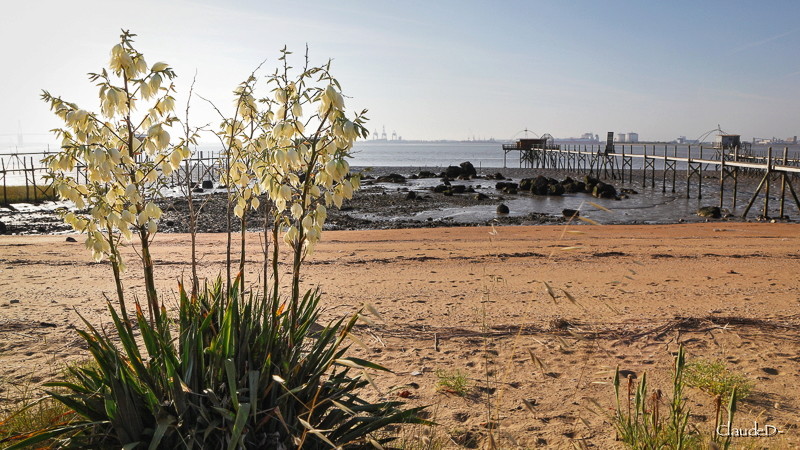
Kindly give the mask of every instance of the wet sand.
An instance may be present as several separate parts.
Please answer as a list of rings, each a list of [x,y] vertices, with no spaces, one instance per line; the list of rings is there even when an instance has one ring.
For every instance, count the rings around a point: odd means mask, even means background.
[[[353,313],[369,302],[382,316],[357,330],[367,349],[353,346],[353,352],[391,368],[395,373],[376,377],[386,396],[404,395],[412,405],[430,405],[431,417],[440,425],[435,433],[450,444],[483,438],[493,426],[501,448],[523,447],[565,447],[577,439],[597,448],[617,447],[608,417],[614,406],[611,378],[615,366],[639,376],[646,371],[652,387],[669,392],[672,355],[683,342],[690,359],[722,359],[729,368],[745,375],[755,386],[751,396],[742,403],[735,424],[752,427],[754,419],[786,431],[781,436],[747,444],[791,448],[800,444],[800,293],[796,279],[800,269],[800,228],[792,224],[713,223],[676,225],[512,226],[325,232],[317,252],[306,262],[304,286],[321,288],[326,319]],[[77,311],[94,324],[109,324],[103,296],[114,297],[110,266],[93,262],[81,243],[65,243],[65,236],[0,236],[0,407],[7,407],[22,388],[58,378],[63,364],[86,359],[84,347],[73,328],[81,326]],[[174,304],[176,279],[189,275],[187,234],[160,234],[156,240],[157,282],[167,305]],[[225,234],[202,234],[198,243],[203,276],[212,277],[224,269]],[[687,405],[692,409],[691,423],[710,436],[713,421],[713,399],[696,389],[689,389]],[[473,385],[465,398],[437,390],[437,371],[461,370]],[[256,280],[260,271],[259,235],[251,233],[248,280]],[[130,294],[143,294],[139,271],[131,258],[124,282]],[[593,399],[606,409],[594,415]],[[530,351],[543,363],[533,364]],[[550,286],[556,298],[550,297],[544,283]]]

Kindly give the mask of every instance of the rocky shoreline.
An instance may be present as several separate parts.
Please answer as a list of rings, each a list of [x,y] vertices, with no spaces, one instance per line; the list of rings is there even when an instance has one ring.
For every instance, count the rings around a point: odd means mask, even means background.
[[[567,206],[546,212],[518,209],[517,205],[526,198],[568,196],[592,201],[593,197],[599,199],[624,200],[639,194],[629,185],[616,185],[616,180],[602,180],[560,171],[522,168],[484,168],[479,172],[467,161],[458,166],[442,167],[402,167],[352,168],[362,174],[362,188],[340,209],[330,207],[326,230],[350,230],[502,225],[535,225],[564,223],[575,214],[576,208]],[[0,209],[0,234],[52,234],[70,231],[59,219],[56,209],[63,204],[47,202],[41,205],[16,205]],[[210,181],[194,193],[195,207],[203,206],[196,225],[199,233],[221,233],[227,230],[227,205],[225,193],[222,189],[208,189]],[[184,197],[166,197],[158,201],[164,212],[159,228],[161,232],[184,233],[189,231],[188,200]],[[247,213],[248,231],[263,230],[264,214],[263,208]],[[709,213],[703,209],[703,217],[695,215],[697,208],[691,212],[698,220],[725,218],[725,211],[718,209]],[[680,223],[686,219],[675,217],[661,222]],[[239,231],[239,220],[233,220],[232,231]],[[624,222],[637,223],[635,218]]]

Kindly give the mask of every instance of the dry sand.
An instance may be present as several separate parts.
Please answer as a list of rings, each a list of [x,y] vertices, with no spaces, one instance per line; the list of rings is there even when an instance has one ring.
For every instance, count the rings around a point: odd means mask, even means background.
[[[387,396],[407,395],[409,403],[430,405],[431,418],[442,425],[432,433],[450,445],[486,435],[491,426],[502,447],[563,447],[578,439],[595,448],[615,447],[613,427],[603,414],[611,414],[614,404],[610,379],[616,366],[640,376],[646,370],[653,386],[669,392],[673,353],[682,341],[690,358],[720,359],[755,383],[754,391],[743,404],[733,426],[773,425],[785,432],[777,438],[740,438],[737,445],[800,447],[800,285],[800,227],[790,224],[717,223],[713,224],[632,226],[555,226],[328,232],[305,268],[304,285],[322,289],[326,318],[342,317],[371,302],[384,320],[357,330],[367,348],[353,350],[395,371],[377,378],[381,388],[409,385]],[[65,236],[0,236],[0,408],[7,407],[22,389],[58,377],[61,364],[87,358],[73,328],[81,326],[76,310],[96,324],[109,323],[102,294],[114,297],[110,267],[93,262],[81,243],[65,243]],[[188,235],[162,234],[156,238],[157,279],[167,303],[174,303],[175,280],[188,272]],[[224,268],[224,234],[200,235],[199,251],[205,276],[212,276]],[[692,388],[686,392],[694,424],[709,436],[713,422],[712,399]],[[460,370],[471,379],[470,393],[463,398],[437,389],[437,371]],[[260,272],[259,235],[250,235],[250,281]],[[130,256],[125,288],[141,292],[140,273]],[[532,363],[529,350],[543,362],[543,368]],[[594,415],[591,399],[606,409]],[[543,282],[550,286],[558,297],[552,300]],[[533,404],[533,412],[525,408],[523,399]],[[569,302],[565,290],[580,304]]]

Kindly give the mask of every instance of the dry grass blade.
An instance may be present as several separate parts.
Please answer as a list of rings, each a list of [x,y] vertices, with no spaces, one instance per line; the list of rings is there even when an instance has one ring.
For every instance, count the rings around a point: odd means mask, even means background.
[[[602,413],[606,409],[595,399],[587,396],[586,400],[593,405],[596,409],[590,408],[586,405],[586,409],[595,414],[599,416],[604,417],[607,415]]]
[[[584,247],[580,246],[570,246],[566,247],[561,247],[560,250],[564,251],[568,251],[581,249]]]
[[[604,306],[605,306],[610,310],[616,314],[620,314],[620,311],[613,307],[613,306],[606,302],[602,302]]]
[[[374,321],[363,314],[359,314],[358,316],[358,320],[359,320],[370,326],[374,327],[377,325]]]
[[[586,222],[593,225],[601,225],[600,223],[587,217],[581,216],[579,216],[578,219],[584,222]]]
[[[561,290],[566,298],[573,304],[580,307],[581,308],[585,311],[588,309],[578,302],[577,301],[570,293],[563,289]]]
[[[537,415],[534,409],[534,405],[529,401],[525,399],[522,399],[522,401],[526,409],[535,417],[537,417]]]
[[[367,380],[370,385],[375,391],[381,395],[383,395],[383,393],[380,389],[374,382],[372,378],[367,372],[366,370],[362,370],[362,376]]]
[[[544,374],[546,369],[545,366],[541,360],[535,355],[531,349],[528,349],[531,358],[533,363],[538,367],[540,371]]]
[[[596,208],[607,212],[611,212],[611,210],[605,207],[594,202],[589,201],[588,204]]]
[[[363,341],[357,336],[353,333],[351,332],[346,335],[347,338],[353,342],[358,346],[367,351],[369,351],[369,349]]]
[[[557,300],[557,296],[555,292],[551,287],[546,281],[542,281],[545,287],[548,294],[551,298],[555,304],[558,304]]]
[[[373,304],[369,303],[365,303],[364,306],[371,315],[375,317],[378,321],[383,322],[384,322],[384,320],[381,315]]]
[[[572,345],[566,341],[566,340],[559,336],[555,336],[559,344],[561,351],[566,352],[571,350]]]
[[[568,329],[567,332],[572,336],[579,340],[585,340],[586,338],[585,336],[578,332],[572,329]]]

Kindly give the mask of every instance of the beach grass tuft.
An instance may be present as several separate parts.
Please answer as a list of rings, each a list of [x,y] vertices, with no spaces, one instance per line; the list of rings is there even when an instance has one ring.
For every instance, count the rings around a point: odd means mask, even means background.
[[[686,367],[685,376],[686,384],[699,389],[714,397],[729,398],[734,391],[736,392],[736,400],[739,401],[747,397],[753,388],[753,382],[742,374],[733,371],[727,368],[725,362],[721,360],[715,360],[713,361],[701,359],[689,363]]]
[[[455,370],[437,370],[435,374],[437,378],[437,389],[442,392],[450,393],[462,397],[467,395],[470,391],[472,386],[466,373],[457,369]]]

